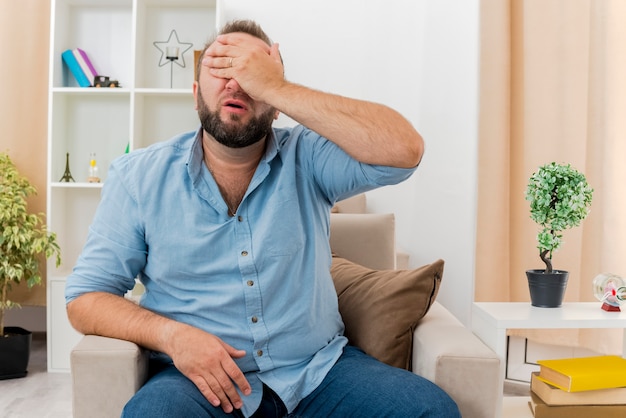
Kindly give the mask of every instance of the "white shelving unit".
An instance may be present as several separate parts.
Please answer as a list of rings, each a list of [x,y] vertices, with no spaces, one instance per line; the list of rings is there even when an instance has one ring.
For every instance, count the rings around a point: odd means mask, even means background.
[[[87,183],[90,155],[95,152],[101,180],[105,183],[110,162],[126,151],[141,148],[169,138],[178,133],[194,129],[199,125],[192,94],[194,58],[193,50],[201,49],[220,21],[220,0],[52,0],[49,90],[48,145],[47,220],[49,229],[57,233],[62,252],[63,264],[57,268],[52,261],[48,263],[47,319],[49,371],[70,371],[69,353],[80,337],[67,320],[64,297],[65,280],[71,272],[84,244],[89,226],[99,201],[102,184]],[[78,47],[85,50],[98,73],[119,81],[121,88],[80,88],[62,61],[61,52]],[[171,78],[170,64],[159,67],[161,53],[152,42],[167,41],[172,30],[176,30],[180,42],[191,42],[194,46],[183,55],[185,68],[174,64]],[[59,182],[65,172],[67,152],[70,159],[70,170],[75,183]]]

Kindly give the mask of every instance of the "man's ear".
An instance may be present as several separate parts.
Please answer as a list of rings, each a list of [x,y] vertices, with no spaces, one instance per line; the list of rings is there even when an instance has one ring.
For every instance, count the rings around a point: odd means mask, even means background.
[[[277,120],[280,114],[280,111],[277,110],[275,111],[274,120]]]
[[[195,110],[198,110],[198,104],[197,93],[199,86],[197,81],[194,81],[192,87],[192,89],[194,97],[194,101],[195,107],[194,105]]]

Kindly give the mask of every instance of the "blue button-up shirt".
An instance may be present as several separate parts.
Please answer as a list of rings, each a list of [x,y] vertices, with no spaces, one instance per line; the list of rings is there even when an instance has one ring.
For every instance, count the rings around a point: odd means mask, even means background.
[[[341,354],[346,343],[335,290],[329,271],[331,256],[329,245],[329,211],[337,200],[380,186],[399,182],[409,177],[414,170],[365,165],[355,161],[333,143],[301,126],[290,129],[274,129],[261,160],[235,217],[230,217],[217,185],[203,161],[202,130],[183,134],[165,142],[122,156],[112,163],[84,249],[66,285],[67,303],[86,292],[101,291],[122,295],[134,286],[137,276],[146,288],[140,303],[150,310],[214,334],[232,346],[246,351],[246,357],[235,360],[252,386],[252,394],[244,398],[244,415],[250,416],[259,406],[264,382],[277,393],[290,411],[319,384]]]

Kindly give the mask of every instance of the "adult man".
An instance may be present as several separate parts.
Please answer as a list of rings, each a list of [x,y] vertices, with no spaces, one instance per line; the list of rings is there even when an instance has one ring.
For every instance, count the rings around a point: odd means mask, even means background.
[[[193,89],[202,128],[121,158],[112,164],[87,243],[67,286],[68,316],[80,332],[127,339],[153,350],[152,377],[125,407],[124,416],[287,416],[327,417],[332,416],[459,416],[454,404],[439,388],[411,373],[384,365],[347,344],[329,271],[331,256],[328,242],[329,210],[336,200],[382,185],[396,183],[410,176],[424,152],[421,137],[403,117],[387,107],[318,92],[286,81],[278,48],[253,21],[236,21],[227,25],[205,51]],[[147,289],[140,307],[120,298],[132,285],[138,275]],[[271,129],[271,124],[280,110],[302,125],[292,129]]]

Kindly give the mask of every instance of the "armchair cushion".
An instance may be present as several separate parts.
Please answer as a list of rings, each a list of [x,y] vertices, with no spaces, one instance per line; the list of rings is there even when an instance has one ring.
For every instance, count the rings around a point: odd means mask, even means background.
[[[413,334],[418,322],[428,311],[435,299],[442,279],[444,264],[444,260],[438,260],[431,264],[412,270],[373,270],[336,256],[332,260],[331,272],[338,295],[340,313],[345,325],[345,335],[351,343],[381,361],[393,366],[411,370]]]

